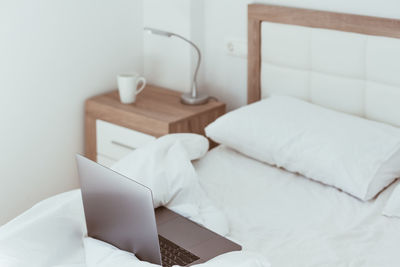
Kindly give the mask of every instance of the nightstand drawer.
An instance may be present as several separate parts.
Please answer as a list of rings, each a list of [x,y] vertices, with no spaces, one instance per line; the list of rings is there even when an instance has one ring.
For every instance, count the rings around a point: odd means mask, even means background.
[[[120,159],[135,149],[140,147],[146,144],[151,141],[157,139],[153,136],[149,135],[133,130],[100,120],[96,120],[97,151],[97,157],[103,158],[107,159],[111,161],[116,161]]]

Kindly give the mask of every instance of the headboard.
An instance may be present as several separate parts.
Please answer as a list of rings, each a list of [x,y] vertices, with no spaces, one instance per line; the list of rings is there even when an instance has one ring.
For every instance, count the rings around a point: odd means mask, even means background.
[[[312,10],[260,4],[250,4],[248,8],[248,104],[257,101],[272,94],[281,94],[294,96],[322,106],[374,120],[400,126],[400,20]]]

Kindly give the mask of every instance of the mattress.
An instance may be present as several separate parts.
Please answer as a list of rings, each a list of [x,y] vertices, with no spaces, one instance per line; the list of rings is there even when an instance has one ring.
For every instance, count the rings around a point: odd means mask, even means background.
[[[229,237],[241,244],[245,250],[261,252],[268,257],[273,266],[285,267],[292,266],[300,267],[325,266],[400,266],[400,219],[388,218],[380,214],[394,186],[390,187],[373,200],[368,202],[363,202],[339,190],[254,160],[223,146],[219,146],[209,152],[206,156],[195,163],[202,186],[213,201],[228,217],[230,230]]]

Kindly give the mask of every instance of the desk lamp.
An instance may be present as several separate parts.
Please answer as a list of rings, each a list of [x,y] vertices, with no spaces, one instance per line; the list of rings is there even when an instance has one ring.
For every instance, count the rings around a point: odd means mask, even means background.
[[[199,69],[201,61],[201,53],[199,49],[194,43],[180,35],[174,33],[161,30],[147,27],[145,27],[144,30],[151,34],[160,35],[160,36],[169,37],[175,37],[181,39],[185,41],[195,48],[196,51],[198,56],[197,65],[194,74],[191,86],[191,92],[189,93],[185,93],[181,95],[181,101],[183,104],[190,105],[198,105],[205,104],[211,98],[207,95],[198,93],[197,90],[197,76]]]

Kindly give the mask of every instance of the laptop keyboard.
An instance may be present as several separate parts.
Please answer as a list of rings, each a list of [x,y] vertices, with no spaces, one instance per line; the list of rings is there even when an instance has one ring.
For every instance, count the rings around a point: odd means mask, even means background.
[[[172,242],[165,238],[159,235],[159,240],[160,250],[162,258],[162,266],[165,267],[170,267],[174,265],[186,266],[187,265],[199,259],[200,258],[193,254]]]

